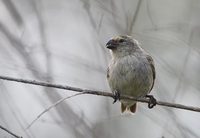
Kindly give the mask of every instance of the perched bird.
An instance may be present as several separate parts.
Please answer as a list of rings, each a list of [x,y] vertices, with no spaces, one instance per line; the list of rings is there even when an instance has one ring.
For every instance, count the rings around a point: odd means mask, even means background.
[[[107,79],[110,87],[113,93],[136,97],[138,98],[141,97],[145,97],[152,89],[154,85],[155,75],[155,71],[154,62],[151,56],[140,47],[140,45],[137,40],[132,38],[131,36],[125,36],[127,35],[123,36],[118,36],[114,37],[110,40],[108,42],[106,45],[107,48],[111,50],[112,58],[107,71]],[[122,114],[125,110],[131,111],[129,112],[135,113],[136,109],[136,103],[135,101],[122,99],[120,100],[121,104],[121,110]]]

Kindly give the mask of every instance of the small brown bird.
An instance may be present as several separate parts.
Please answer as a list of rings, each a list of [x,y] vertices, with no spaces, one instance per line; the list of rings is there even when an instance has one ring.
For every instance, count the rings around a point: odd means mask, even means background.
[[[108,68],[107,73],[107,79],[110,87],[113,93],[116,93],[139,98],[140,97],[145,97],[152,89],[154,85],[155,75],[155,71],[154,62],[151,56],[141,48],[137,40],[136,40],[129,36],[117,36],[110,39],[106,45],[106,47],[112,51],[112,59]],[[131,100],[126,100],[122,99],[121,101],[120,99],[121,105],[121,110],[122,114],[125,110],[131,111],[129,112],[135,113],[136,109],[136,102]]]

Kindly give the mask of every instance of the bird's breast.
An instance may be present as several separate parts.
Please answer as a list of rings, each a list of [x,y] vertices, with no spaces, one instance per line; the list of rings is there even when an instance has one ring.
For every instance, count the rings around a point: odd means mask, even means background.
[[[108,80],[111,90],[114,91],[116,90],[122,94],[126,95],[135,96],[137,97],[146,95],[149,91],[152,85],[153,81],[153,76],[150,65],[149,64],[145,57],[139,57],[139,58],[135,56],[127,56],[120,59],[113,60],[110,65],[109,68],[109,76]]]

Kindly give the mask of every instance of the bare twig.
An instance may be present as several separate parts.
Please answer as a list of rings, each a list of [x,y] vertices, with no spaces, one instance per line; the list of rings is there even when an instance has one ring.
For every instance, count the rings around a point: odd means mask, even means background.
[[[84,89],[70,86],[64,85],[56,84],[45,82],[33,80],[29,80],[16,78],[5,76],[0,76],[0,79],[5,80],[18,82],[23,83],[29,84],[42,86],[54,88],[67,90],[79,92],[87,94],[91,94],[96,95],[108,97],[115,98],[115,95],[111,93],[101,91],[93,90]],[[169,107],[182,109],[191,111],[200,112],[200,107],[187,106],[185,105],[172,103],[160,101],[157,101],[156,104],[159,105]],[[149,103],[149,100],[145,98],[137,98],[129,96],[124,95],[120,95],[120,98],[123,99],[133,100],[138,102]]]
[[[0,129],[4,130],[5,131],[10,134],[16,138],[22,138],[22,137],[15,134],[6,128],[0,125]]]
[[[28,125],[27,129],[29,129],[41,116],[54,107],[61,103],[65,100],[79,95],[86,94],[84,93],[79,93],[69,96],[63,98],[59,100],[47,108],[42,112]]]

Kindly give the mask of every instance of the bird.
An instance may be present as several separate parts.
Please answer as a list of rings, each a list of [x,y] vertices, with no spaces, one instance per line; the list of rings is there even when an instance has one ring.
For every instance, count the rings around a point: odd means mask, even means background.
[[[141,47],[139,42],[135,39],[130,36],[126,35],[118,35],[120,36],[115,36],[108,41],[106,45],[106,49],[107,47],[111,52],[111,60],[107,70],[107,80],[110,88],[113,94],[116,95],[119,99],[121,103],[121,112],[128,111],[132,113],[136,113],[137,102],[132,100],[122,99],[120,99],[120,95],[122,94],[123,95],[130,96],[138,98],[143,97],[148,97],[152,98],[150,95],[148,95],[151,91],[154,85],[156,75],[154,62],[152,57],[143,49]],[[154,97],[152,101],[154,101],[154,106],[156,102]],[[149,104],[149,108],[151,107]],[[113,102],[116,102],[116,98],[115,101]]]

